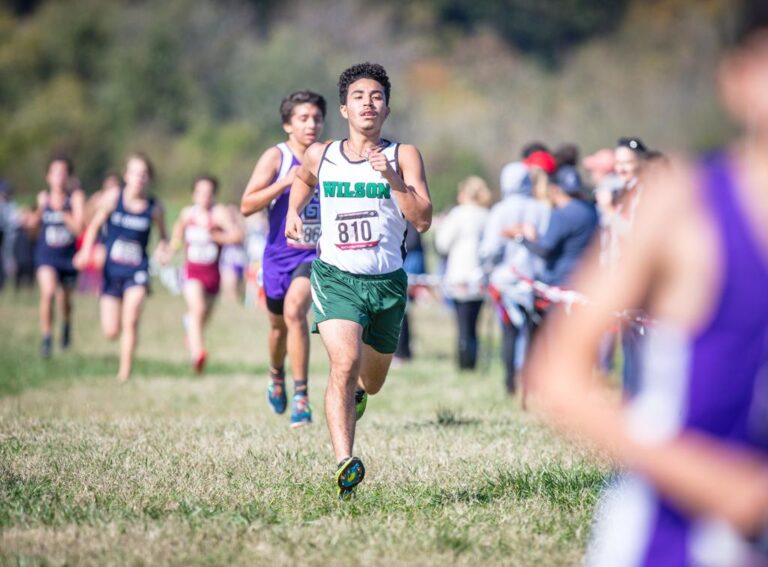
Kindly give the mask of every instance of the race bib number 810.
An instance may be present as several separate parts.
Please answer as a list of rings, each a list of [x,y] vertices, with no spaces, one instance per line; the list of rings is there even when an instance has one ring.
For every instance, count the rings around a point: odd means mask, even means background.
[[[381,237],[381,225],[378,211],[361,211],[363,212],[343,213],[337,214],[335,221],[334,242],[337,247],[343,250],[354,250],[378,247]]]

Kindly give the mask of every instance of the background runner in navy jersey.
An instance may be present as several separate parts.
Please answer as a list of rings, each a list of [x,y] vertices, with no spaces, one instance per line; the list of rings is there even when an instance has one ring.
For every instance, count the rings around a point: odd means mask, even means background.
[[[31,226],[37,229],[38,234],[35,251],[35,259],[37,278],[40,291],[40,323],[42,336],[41,353],[42,357],[49,357],[52,352],[52,329],[54,296],[58,297],[59,309],[62,320],[60,343],[63,350],[69,347],[71,336],[71,295],[77,279],[77,271],[73,265],[72,260],[76,251],[76,240],[83,227],[85,197],[81,189],[70,190],[69,186],[72,172],[72,162],[66,157],[55,157],[49,163],[46,178],[48,189],[38,194],[36,210],[31,217]]]
[[[82,247],[75,257],[75,266],[86,266],[101,227],[106,225],[105,243],[106,255],[101,302],[102,333],[111,341],[120,337],[120,363],[117,376],[120,381],[130,378],[137,341],[137,329],[144,301],[149,290],[149,257],[147,252],[152,224],[156,225],[159,231],[158,254],[165,259],[168,255],[163,208],[156,199],[145,195],[153,173],[149,159],[144,154],[133,154],[128,158],[124,174],[125,185],[122,189],[114,188],[106,191],[100,203],[100,208],[88,226]]]

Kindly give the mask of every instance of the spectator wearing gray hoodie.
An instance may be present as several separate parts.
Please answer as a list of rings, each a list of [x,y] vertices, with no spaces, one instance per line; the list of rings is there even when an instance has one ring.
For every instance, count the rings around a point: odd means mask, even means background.
[[[490,284],[500,293],[497,299],[500,309],[503,335],[502,346],[502,356],[505,367],[505,385],[508,393],[513,394],[516,389],[516,373],[522,365],[533,313],[533,292],[521,290],[517,284],[521,276],[535,278],[543,267],[543,261],[530,252],[524,245],[504,235],[505,227],[517,224],[528,224],[534,226],[541,234],[545,232],[549,224],[550,209],[548,205],[532,196],[532,184],[527,165],[514,161],[503,168],[500,179],[502,200],[492,208],[486,224],[480,248],[481,261],[490,275]]]

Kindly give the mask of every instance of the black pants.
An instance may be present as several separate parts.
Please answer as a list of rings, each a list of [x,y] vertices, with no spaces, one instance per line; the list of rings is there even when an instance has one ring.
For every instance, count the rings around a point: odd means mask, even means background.
[[[455,300],[454,302],[458,326],[458,360],[459,368],[463,370],[475,369],[477,363],[478,347],[477,324],[483,300],[461,301]]]
[[[411,340],[410,333],[408,307],[406,307],[402,323],[397,347],[394,356],[397,358],[404,360],[410,360],[412,357],[411,344],[410,346]]]
[[[517,350],[517,342],[522,330],[510,323],[502,323],[502,356],[505,367],[505,385],[507,392],[511,394],[515,392],[517,386],[516,382],[517,362],[516,358]]]

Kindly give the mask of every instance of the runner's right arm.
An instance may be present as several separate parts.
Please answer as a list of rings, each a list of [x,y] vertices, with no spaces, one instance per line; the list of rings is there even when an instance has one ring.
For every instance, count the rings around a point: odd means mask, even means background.
[[[178,218],[174,224],[171,233],[171,237],[169,245],[168,256],[167,260],[168,262],[183,245],[184,228],[189,212],[189,207],[185,207],[180,213]]]
[[[99,203],[99,208],[94,215],[86,230],[81,248],[75,255],[73,262],[76,268],[82,269],[86,266],[91,255],[93,246],[96,240],[98,232],[102,226],[107,220],[112,212],[116,209],[120,193],[120,189],[114,188],[105,192]]]
[[[303,223],[300,217],[300,213],[313,197],[314,189],[318,182],[319,165],[326,147],[327,143],[315,143],[306,150],[302,164],[294,176],[290,194],[286,220],[285,237],[291,240],[298,240],[303,231]]]
[[[38,230],[42,221],[43,211],[47,205],[48,199],[47,191],[40,191],[37,196],[36,203],[36,208],[29,213],[26,226],[29,232],[34,232]]]
[[[265,151],[259,159],[243,194],[240,205],[240,211],[244,216],[248,216],[265,208],[276,198],[282,194],[286,189],[290,187],[295,173],[296,168],[292,168],[285,178],[274,181],[280,167],[282,158],[282,153],[276,146]]]

